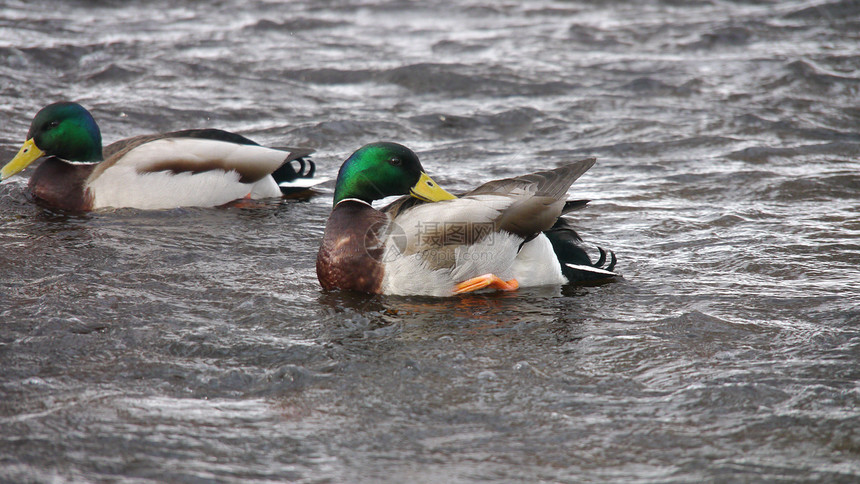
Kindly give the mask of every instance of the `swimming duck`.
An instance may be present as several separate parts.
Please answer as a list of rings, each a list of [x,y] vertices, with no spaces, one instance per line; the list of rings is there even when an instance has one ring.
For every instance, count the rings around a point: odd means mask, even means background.
[[[594,265],[581,245],[581,240],[561,215],[586,206],[587,200],[565,201],[564,197],[570,185],[596,162],[592,157],[554,169],[486,183],[458,198],[443,189],[427,175],[414,151],[396,143],[382,142],[364,146],[351,155],[340,168],[336,182],[333,209],[328,219],[316,262],[318,279],[324,290],[339,289],[383,294],[448,296],[486,288],[512,290],[522,287],[561,284],[614,278],[615,254],[610,252],[610,262],[605,268],[606,252],[599,248],[600,258]],[[393,195],[406,195],[380,210],[373,208],[371,202]]]
[[[240,135],[216,129],[196,129],[133,137],[112,143],[103,149],[100,130],[89,111],[75,102],[58,102],[42,108],[32,121],[26,141],[15,157],[0,170],[0,180],[4,180],[19,172],[38,159],[48,157],[30,177],[29,190],[38,200],[55,208],[77,211],[86,211],[108,207],[121,208],[161,209],[188,206],[217,206],[245,197],[254,199],[292,194],[322,181],[312,179],[315,169],[313,162],[304,159],[312,150],[281,150],[264,147]],[[291,165],[298,162],[298,171]]]

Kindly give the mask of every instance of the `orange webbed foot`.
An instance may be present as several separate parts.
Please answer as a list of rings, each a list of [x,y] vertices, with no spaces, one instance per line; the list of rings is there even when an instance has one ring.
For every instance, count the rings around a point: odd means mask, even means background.
[[[505,281],[493,274],[486,274],[462,282],[456,285],[454,289],[454,294],[461,294],[487,288],[491,288],[506,291],[510,291],[518,289],[519,285],[516,279]]]

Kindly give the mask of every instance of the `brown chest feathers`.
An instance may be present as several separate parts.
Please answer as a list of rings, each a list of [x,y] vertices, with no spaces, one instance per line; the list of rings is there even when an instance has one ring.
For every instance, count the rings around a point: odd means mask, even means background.
[[[74,164],[66,162],[57,158],[52,157],[47,159],[35,170],[29,182],[29,188],[32,194],[39,200],[52,207],[64,210],[77,211],[88,211],[92,209],[93,197],[85,187],[86,181],[96,165],[92,164]]]
[[[326,290],[339,289],[375,293],[380,293],[384,270],[381,260],[385,248],[378,235],[389,221],[386,215],[374,209],[369,205],[360,201],[344,200],[334,208],[327,222],[322,242],[318,253],[316,265],[317,275],[321,286]]]

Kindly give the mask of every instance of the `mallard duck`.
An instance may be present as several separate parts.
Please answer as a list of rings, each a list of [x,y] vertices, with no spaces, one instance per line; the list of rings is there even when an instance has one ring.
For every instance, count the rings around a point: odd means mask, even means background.
[[[188,206],[219,206],[238,199],[275,197],[305,189],[321,180],[311,180],[315,170],[313,162],[304,159],[312,150],[281,150],[264,147],[240,135],[216,129],[196,129],[133,137],[112,143],[103,149],[99,127],[89,112],[79,104],[71,102],[58,102],[42,108],[32,121],[26,141],[15,157],[0,170],[0,180],[4,180],[19,172],[38,159],[48,157],[30,177],[29,190],[38,200],[55,208],[77,211],[86,211],[108,207],[121,208],[161,209]],[[298,171],[291,165],[298,162]]]
[[[340,289],[382,294],[447,296],[489,288],[502,290],[614,278],[615,254],[610,252],[610,263],[604,268],[607,253],[600,248],[600,259],[593,265],[577,235],[562,215],[586,205],[587,200],[565,201],[564,197],[570,185],[596,162],[592,157],[554,169],[486,183],[458,198],[443,189],[427,175],[414,152],[400,144],[384,142],[366,145],[355,152],[341,165],[336,182],[333,209],[328,219],[316,262],[317,275],[323,290]],[[393,195],[405,195],[379,211],[372,207],[371,202]]]

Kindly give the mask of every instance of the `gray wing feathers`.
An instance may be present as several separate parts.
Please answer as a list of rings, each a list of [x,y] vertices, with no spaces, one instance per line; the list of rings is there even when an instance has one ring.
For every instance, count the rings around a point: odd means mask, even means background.
[[[539,232],[550,229],[563,212],[566,206],[564,199],[571,184],[595,164],[596,158],[588,158],[551,170],[538,172],[518,177],[489,182],[464,195],[464,197],[483,194],[510,196],[514,200],[508,207],[501,211],[495,222],[498,228],[527,238]],[[571,209],[580,202],[575,202],[570,205]]]
[[[588,158],[551,170],[537,172],[522,176],[512,178],[490,181],[463,195],[465,196],[488,193],[501,194],[513,194],[517,192],[530,192],[537,196],[559,199],[563,198],[571,184],[595,164],[597,158]]]

